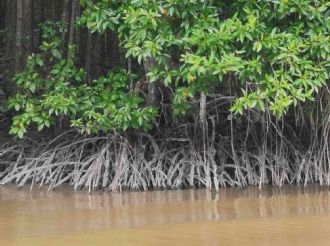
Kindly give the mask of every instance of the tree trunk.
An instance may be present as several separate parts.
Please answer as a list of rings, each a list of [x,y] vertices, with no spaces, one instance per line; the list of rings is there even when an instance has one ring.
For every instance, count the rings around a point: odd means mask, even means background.
[[[23,14],[24,0],[17,0],[16,27],[16,43],[15,66],[15,71],[16,73],[20,72],[23,66],[22,55],[23,57],[23,45],[22,41],[23,35],[23,22],[24,18]]]
[[[32,52],[36,52],[38,49],[40,42],[41,36],[39,31],[38,30],[38,26],[42,21],[43,15],[42,11],[42,7],[43,5],[42,0],[35,0],[33,1],[32,14],[33,19],[32,24],[33,40],[33,48]]]
[[[64,23],[69,23],[70,15],[69,0],[63,0],[62,15],[61,17],[62,21],[66,22]]]
[[[86,52],[85,68],[87,76],[87,79],[88,83],[91,82],[92,78],[92,68],[91,70],[93,56],[93,52],[92,52],[94,44],[94,35],[88,31],[87,43]]]
[[[33,49],[33,42],[34,34],[33,36],[32,17],[32,0],[24,0],[23,11],[23,15],[24,17],[23,22],[24,20],[23,27],[23,35],[22,37],[24,41],[23,44],[24,49],[23,52],[23,61],[24,63],[27,56],[27,55],[31,54]]]
[[[68,43],[69,45],[73,44],[74,40],[75,30],[75,22],[77,14],[78,5],[78,1],[76,0],[72,0],[71,13],[70,23],[69,34],[69,39]]]
[[[144,61],[144,68],[147,80],[148,80],[148,91],[147,104],[150,105],[155,106],[159,106],[160,102],[160,98],[159,83],[158,81],[151,82],[148,76],[148,74],[156,65],[156,60],[153,58],[148,58],[148,59]]]
[[[201,92],[200,97],[200,121],[203,125],[206,121],[206,102],[207,104],[206,98],[206,94],[203,92]]]

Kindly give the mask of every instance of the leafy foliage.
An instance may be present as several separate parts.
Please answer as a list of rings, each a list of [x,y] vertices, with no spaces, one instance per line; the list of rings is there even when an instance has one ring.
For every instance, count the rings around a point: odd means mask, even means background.
[[[231,110],[236,113],[242,113],[247,109],[256,109],[270,112],[279,117],[285,114],[290,107],[307,100],[314,100],[316,94],[321,87],[325,86],[329,78],[330,56],[330,2],[323,0],[241,0],[235,1],[197,0],[120,0],[81,0],[84,11],[78,22],[88,27],[91,32],[104,32],[110,29],[117,32],[127,58],[133,58],[141,65],[151,59],[156,62],[147,76],[152,81],[160,81],[174,92],[172,103],[175,114],[184,115],[201,92],[207,93],[223,84],[231,86],[233,81],[239,81],[241,89]],[[83,132],[92,133],[114,129],[125,130],[129,128],[151,128],[158,111],[152,107],[145,106],[143,99],[130,92],[128,83],[136,78],[124,70],[113,71],[89,84],[85,82],[85,72],[75,65],[74,46],[69,47],[68,56],[64,55],[64,44],[60,34],[65,32],[64,25],[48,22],[43,27],[43,42],[40,48],[41,54],[32,54],[28,59],[25,71],[16,76],[15,80],[22,91],[10,100],[10,107],[19,113],[14,118],[11,133],[22,137],[30,125],[37,124],[39,131],[54,124],[57,118],[67,117],[71,120],[72,126],[80,128]]]
[[[171,86],[175,88],[174,104],[179,112],[187,109],[187,96],[196,95],[200,92],[224,83],[231,83],[229,77],[240,81],[242,88],[242,94],[231,109],[235,112],[242,113],[244,109],[253,108],[272,111],[275,115],[280,116],[287,112],[291,105],[295,105],[300,101],[313,100],[315,92],[326,83],[329,77],[330,55],[330,42],[329,38],[330,22],[330,2],[322,0],[298,0],[224,1],[206,0],[202,1],[190,0],[179,1],[173,0],[147,0],[143,1],[131,0],[121,1],[107,0],[94,1],[86,0],[82,1],[86,9],[80,21],[81,25],[85,23],[92,32],[102,32],[109,28],[118,31],[126,52],[126,56],[135,58],[141,63],[149,58],[157,59],[157,65],[149,75],[154,80],[162,80],[166,86]]]
[[[151,128],[153,119],[157,116],[157,110],[151,107],[143,107],[144,100],[129,92],[129,82],[136,77],[122,70],[116,72],[112,71],[106,76],[100,78],[87,85],[85,81],[85,71],[76,67],[74,63],[74,46],[69,47],[68,57],[64,57],[63,41],[60,34],[65,31],[61,23],[48,22],[42,26],[43,32],[43,41],[40,48],[41,54],[33,54],[28,58],[26,69],[21,73],[16,75],[15,80],[21,91],[14,97],[9,100],[9,107],[17,111],[17,115],[13,118],[13,122],[10,133],[23,137],[30,125],[35,124],[40,130],[55,124],[57,118],[66,118],[70,119],[72,127],[80,128],[82,132],[90,133],[107,132],[113,129],[124,130],[131,128],[142,128],[147,129]]]

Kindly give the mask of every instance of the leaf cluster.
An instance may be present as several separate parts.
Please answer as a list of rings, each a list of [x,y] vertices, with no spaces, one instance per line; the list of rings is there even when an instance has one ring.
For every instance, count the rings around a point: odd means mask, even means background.
[[[9,99],[9,107],[17,112],[15,118],[14,116],[10,133],[22,137],[31,126],[35,125],[40,131],[50,127],[56,123],[58,119],[66,119],[71,122],[71,126],[80,129],[82,133],[88,134],[101,132],[108,132],[114,129],[121,130],[126,130],[129,128],[137,128],[150,129],[152,126],[152,122],[157,114],[157,110],[152,107],[144,107],[144,99],[137,96],[129,91],[129,83],[137,77],[124,70],[114,71],[109,72],[106,76],[101,77],[89,84],[86,81],[86,73],[82,68],[78,68],[75,64],[74,46],[69,47],[69,55],[64,57],[64,49],[61,37],[61,33],[65,31],[62,27],[61,23],[53,23],[49,22],[42,26],[44,40],[41,45],[39,54],[33,54],[28,57],[26,67],[24,71],[16,75],[14,79],[20,91],[17,95]]]
[[[189,91],[193,98],[202,91],[206,92],[215,86],[232,82],[227,78],[232,77],[240,81],[242,91],[232,108],[235,113],[242,113],[246,109],[270,110],[274,115],[281,116],[287,112],[290,107],[307,100],[313,100],[319,89],[326,84],[329,78],[330,54],[330,2],[325,0],[254,0],[250,1],[240,0],[236,1],[188,0],[134,0],[116,1],[108,0],[92,1],[84,0],[84,5],[86,9],[81,20],[93,31],[102,32],[109,28],[118,32],[127,57],[135,58],[140,63],[151,57],[158,62],[149,75],[153,80],[163,81],[166,86],[171,86],[175,93],[173,101],[174,106],[179,106],[181,111],[188,109],[185,91]]]

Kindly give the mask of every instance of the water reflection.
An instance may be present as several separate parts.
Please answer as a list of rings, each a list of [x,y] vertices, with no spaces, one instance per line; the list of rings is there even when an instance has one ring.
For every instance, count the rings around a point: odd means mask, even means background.
[[[256,188],[239,188],[223,189],[219,192],[206,190],[168,191],[121,193],[100,193],[90,194],[83,192],[73,193],[70,188],[64,187],[54,192],[39,191],[35,190],[31,193],[28,188],[17,192],[14,186],[0,187],[0,238],[8,240],[27,237],[57,236],[70,235],[74,233],[95,232],[102,230],[133,228],[139,228],[145,226],[171,225],[186,224],[189,230],[189,224],[199,223],[199,229],[200,235],[207,235],[212,228],[213,223],[226,222],[226,229],[230,223],[252,219],[261,219],[265,221],[284,218],[324,215],[330,215],[330,192],[329,188],[313,185],[306,188],[300,187],[287,187],[280,189],[266,187],[260,190]],[[214,227],[215,231],[220,228]]]
[[[218,192],[205,190],[168,191],[121,193],[100,193],[90,194],[83,192],[74,193],[70,189],[65,187],[50,193],[34,190],[31,194],[28,188],[18,192],[13,186],[0,187],[0,238],[10,238],[52,235],[67,235],[78,232],[86,232],[113,229],[134,228],[153,225],[199,223],[204,223],[207,227],[200,227],[203,232],[211,229],[207,223],[236,220],[255,219],[262,219],[266,221],[270,219],[315,215],[330,214],[330,189],[316,185],[305,187],[286,187],[281,189],[266,187],[260,190],[256,188],[238,188],[224,189]]]

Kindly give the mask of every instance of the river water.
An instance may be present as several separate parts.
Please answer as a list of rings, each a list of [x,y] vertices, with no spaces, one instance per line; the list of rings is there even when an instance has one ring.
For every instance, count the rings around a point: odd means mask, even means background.
[[[0,245],[139,245],[143,246],[154,245],[166,246],[187,245],[224,245],[251,246],[260,245],[264,246],[273,245],[281,246],[290,245],[330,245],[330,188],[313,185],[305,188],[301,187],[286,187],[281,189],[277,188],[265,187],[260,190],[256,188],[231,188],[218,191],[200,190],[113,193],[99,193],[91,194],[84,192],[73,193],[70,188],[66,187],[50,192],[34,190],[30,192],[28,188],[18,191],[12,186],[0,187]]]

